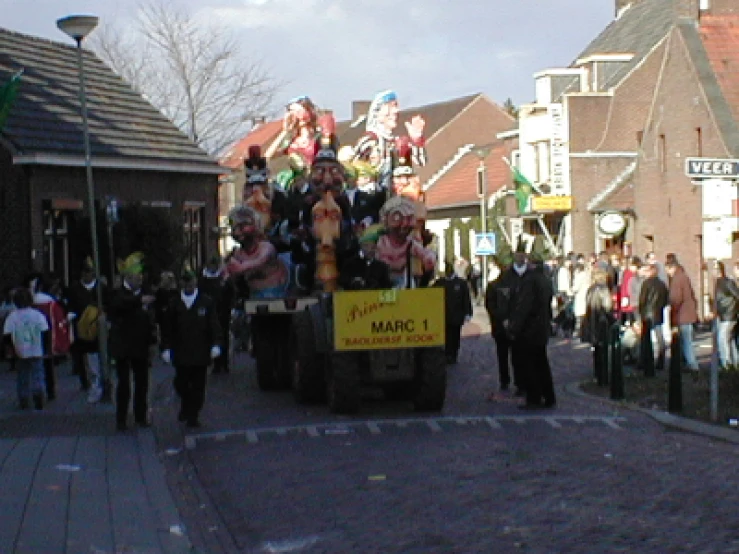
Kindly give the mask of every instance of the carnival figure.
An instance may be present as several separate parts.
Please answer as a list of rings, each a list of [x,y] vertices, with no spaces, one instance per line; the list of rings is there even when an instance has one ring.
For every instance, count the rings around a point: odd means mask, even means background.
[[[308,96],[301,96],[288,101],[284,118],[282,131],[268,149],[265,158],[270,159],[277,156],[296,154],[302,157],[304,161],[303,167],[311,167],[316,152],[317,124],[317,109]]]
[[[361,160],[371,163],[378,171],[378,183],[380,187],[386,189],[390,187],[394,165],[394,156],[397,138],[396,132],[399,109],[397,95],[394,91],[387,90],[378,94],[370,105],[367,116],[366,132],[358,141],[355,151],[355,160]],[[426,162],[425,140],[423,135],[425,122],[420,115],[415,115],[410,122],[405,123],[409,141],[413,150],[412,160],[415,165],[424,166]]]
[[[242,199],[244,205],[250,207],[259,214],[261,224],[263,229],[269,229],[272,222],[272,204],[274,192],[270,183],[266,160],[261,154],[261,147],[258,145],[251,145],[248,149],[248,156],[244,163],[246,179]]]
[[[244,278],[249,289],[249,297],[253,299],[280,298],[287,296],[290,283],[290,270],[288,262],[284,258],[279,256],[274,245],[265,238],[259,213],[249,206],[241,206],[231,210],[229,217],[233,238],[241,245],[228,259],[226,265],[226,276],[233,278],[240,277]]]
[[[424,247],[422,243],[414,239],[413,234],[416,224],[416,209],[414,204],[410,199],[396,196],[387,201],[379,213],[385,229],[385,234],[379,238],[377,245],[377,258],[389,265],[394,284],[401,288],[415,288],[419,281],[412,276],[412,261],[414,257],[420,260],[423,271],[432,271],[436,264],[436,255],[434,251]]]
[[[425,227],[428,211],[425,204],[425,198],[421,186],[420,179],[412,165],[412,148],[407,138],[403,137],[398,142],[397,163],[393,173],[393,195],[400,196],[408,199],[414,203],[416,221],[414,229],[411,234],[413,240],[425,247],[431,242],[432,237]],[[420,258],[414,256],[411,261],[412,267],[412,273],[417,283],[422,280],[429,281],[432,275],[428,275],[428,270],[424,270],[423,264]]]

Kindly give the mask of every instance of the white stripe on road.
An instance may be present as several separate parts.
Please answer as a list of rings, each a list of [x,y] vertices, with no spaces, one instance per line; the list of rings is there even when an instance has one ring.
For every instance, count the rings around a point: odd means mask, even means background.
[[[411,426],[421,426],[437,434],[456,426],[473,426],[479,424],[487,425],[490,429],[497,430],[502,429],[504,425],[514,423],[516,427],[534,422],[543,422],[554,429],[563,429],[563,422],[580,424],[591,423],[602,424],[612,429],[622,429],[618,424],[626,421],[625,417],[568,415],[541,415],[511,416],[501,415],[499,416],[474,416],[464,417],[454,416],[430,418],[387,419],[347,422],[343,422],[340,426],[331,422],[307,425],[286,426],[239,430],[220,430],[216,432],[186,435],[184,441],[185,448],[194,449],[199,441],[213,440],[222,442],[229,438],[243,438],[250,444],[260,443],[260,437],[274,435],[285,437],[290,433],[292,437],[307,436],[313,438],[366,431],[373,435],[383,435],[383,428],[387,431],[394,429],[405,429]]]

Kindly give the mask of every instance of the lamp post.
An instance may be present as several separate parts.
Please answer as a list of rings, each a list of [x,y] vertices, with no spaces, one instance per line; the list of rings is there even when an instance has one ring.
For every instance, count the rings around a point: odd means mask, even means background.
[[[99,248],[97,230],[97,221],[95,201],[95,190],[92,171],[85,80],[82,46],[82,41],[97,27],[98,21],[97,16],[83,15],[72,15],[56,20],[57,27],[75,41],[77,46],[77,59],[79,79],[79,98],[81,111],[83,131],[84,153],[91,233],[92,237],[92,253],[95,275],[97,282],[96,288],[98,309],[103,313],[103,302]],[[107,382],[109,378],[107,348],[107,328],[104,318],[98,328],[98,338],[99,342],[101,371],[106,381],[106,390],[108,387]],[[106,395],[111,391],[105,390]]]
[[[482,145],[474,148],[474,152],[479,160],[479,166],[477,170],[477,193],[480,201],[481,234],[487,233],[487,215],[488,217],[486,166],[485,161],[492,149],[492,145]],[[482,264],[482,291],[486,290],[488,278],[488,266],[487,259],[483,257]]]

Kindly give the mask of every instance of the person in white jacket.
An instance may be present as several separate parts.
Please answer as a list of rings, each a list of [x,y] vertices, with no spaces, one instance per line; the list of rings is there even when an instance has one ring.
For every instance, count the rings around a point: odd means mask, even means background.
[[[574,298],[573,309],[576,320],[576,332],[579,332],[582,320],[586,313],[587,309],[587,301],[586,303],[587,292],[591,283],[591,273],[584,263],[578,262],[575,268],[572,287],[572,294]]]

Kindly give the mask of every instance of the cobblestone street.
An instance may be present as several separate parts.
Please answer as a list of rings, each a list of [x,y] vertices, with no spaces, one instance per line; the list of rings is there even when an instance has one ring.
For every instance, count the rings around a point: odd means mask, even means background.
[[[450,367],[447,401],[443,414],[427,416],[412,413],[409,404],[378,401],[368,392],[361,413],[353,418],[330,415],[324,406],[298,406],[289,393],[262,393],[256,387],[250,360],[228,376],[212,376],[203,429],[187,436],[175,422],[175,407],[167,388],[162,388],[156,426],[161,448],[177,448],[165,461],[194,543],[201,543],[205,552],[668,552],[739,552],[739,531],[734,514],[734,495],[739,481],[734,462],[735,446],[667,429],[641,413],[615,410],[611,404],[565,393],[562,384],[586,379],[591,374],[589,348],[556,339],[549,348],[560,402],[556,410],[523,416],[513,398],[489,403],[486,396],[497,387],[497,370],[491,361],[493,344],[480,311],[465,337],[458,365]]]

